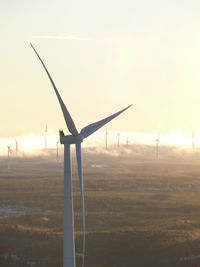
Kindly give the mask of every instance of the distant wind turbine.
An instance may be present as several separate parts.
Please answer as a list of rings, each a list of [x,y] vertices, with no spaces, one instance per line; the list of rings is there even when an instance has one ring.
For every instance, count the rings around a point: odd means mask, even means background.
[[[30,44],[38,57],[46,72],[54,89],[62,111],[67,127],[71,135],[64,135],[64,131],[60,130],[60,141],[64,146],[64,230],[63,263],[63,267],[76,267],[75,258],[75,251],[74,230],[74,226],[73,203],[72,196],[71,173],[70,146],[71,144],[75,144],[76,148],[76,156],[77,160],[78,172],[80,187],[82,210],[83,236],[82,264],[82,267],[84,267],[85,257],[85,208],[84,195],[83,178],[82,171],[81,148],[81,144],[83,140],[95,132],[116,117],[133,105],[130,105],[116,113],[106,118],[91,124],[83,128],[79,133],[70,114],[67,109],[54,83],[54,82],[42,60],[32,44]]]
[[[107,150],[108,146],[108,132],[106,127],[105,138],[105,147]]]
[[[18,153],[18,142],[16,138],[15,140],[15,154],[17,157]]]
[[[117,145],[119,148],[120,144],[120,132],[118,132],[117,134],[118,140]]]
[[[156,139],[155,138],[156,146],[156,158],[158,161],[159,151],[160,137],[160,133],[158,133],[158,135]]]
[[[129,137],[127,135],[126,144],[127,149],[128,148],[130,143],[129,141]]]
[[[10,168],[10,158],[11,148],[11,144],[7,146],[8,151],[7,156],[7,164],[9,170]]]
[[[192,131],[192,147],[194,150],[195,146],[195,133],[193,129]]]
[[[47,123],[45,126],[45,150],[47,150]]]

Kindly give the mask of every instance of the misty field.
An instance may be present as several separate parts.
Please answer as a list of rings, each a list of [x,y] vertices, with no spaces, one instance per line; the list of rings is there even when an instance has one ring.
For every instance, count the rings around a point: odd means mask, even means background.
[[[160,148],[160,160],[154,159],[155,147],[146,148],[137,146],[130,149],[124,148],[108,152],[90,149],[83,151],[83,162],[86,209],[86,267],[169,267],[200,266],[200,152],[192,153],[166,148]],[[21,158],[12,158],[8,171],[6,158],[1,157],[0,168],[0,267],[23,267],[27,266],[44,267],[55,267],[62,266],[63,199],[63,161],[57,162],[52,152],[50,156],[44,156]],[[82,232],[81,223],[81,204],[74,154],[72,159],[75,220],[76,252],[81,253]],[[77,267],[81,266],[81,260],[77,255]]]

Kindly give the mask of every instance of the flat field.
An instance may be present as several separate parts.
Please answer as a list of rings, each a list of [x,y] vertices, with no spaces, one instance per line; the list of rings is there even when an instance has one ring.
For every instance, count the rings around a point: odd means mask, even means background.
[[[161,148],[159,161],[155,159],[155,148],[151,147],[146,148],[137,146],[129,149],[123,148],[113,151],[104,152],[93,149],[83,150],[83,160],[86,212],[86,267],[173,267],[200,266],[200,153],[179,152],[168,148]],[[10,167],[8,171],[6,158],[1,158],[0,165],[0,267],[23,267],[27,266],[44,267],[55,267],[62,266],[63,201],[63,162],[56,162],[54,155],[23,158],[11,158]],[[81,205],[74,152],[72,157],[73,173],[73,192],[75,216],[76,253],[81,253],[82,230],[81,225]],[[81,260],[77,255],[77,267],[81,266]]]

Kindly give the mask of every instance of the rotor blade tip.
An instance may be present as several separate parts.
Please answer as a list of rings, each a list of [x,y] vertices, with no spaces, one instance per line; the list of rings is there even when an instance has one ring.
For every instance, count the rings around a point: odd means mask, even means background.
[[[127,109],[133,106],[133,104],[130,104],[130,105],[125,108]]]
[[[30,45],[35,52],[36,52],[35,48],[31,42]]]

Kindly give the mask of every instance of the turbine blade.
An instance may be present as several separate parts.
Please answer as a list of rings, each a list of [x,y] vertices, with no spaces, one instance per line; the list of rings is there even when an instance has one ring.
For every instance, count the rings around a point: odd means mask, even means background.
[[[81,144],[79,143],[77,144],[76,145],[76,154],[78,170],[79,182],[80,188],[81,200],[82,212],[82,216],[83,234],[83,241],[82,261],[82,267],[84,267],[85,259],[85,208],[84,191],[83,179],[82,168],[81,150]]]
[[[106,124],[113,119],[132,106],[133,105],[130,105],[125,108],[116,113],[115,113],[112,115],[108,117],[97,122],[91,124],[83,128],[80,133],[83,137],[84,138],[88,137],[90,135]]]
[[[69,112],[68,111],[57,89],[53,80],[44,63],[36,50],[32,44],[30,44],[40,61],[44,68],[48,76],[53,87],[59,102],[61,108],[63,113],[66,124],[70,133],[75,136],[78,135],[78,132],[74,123]]]

